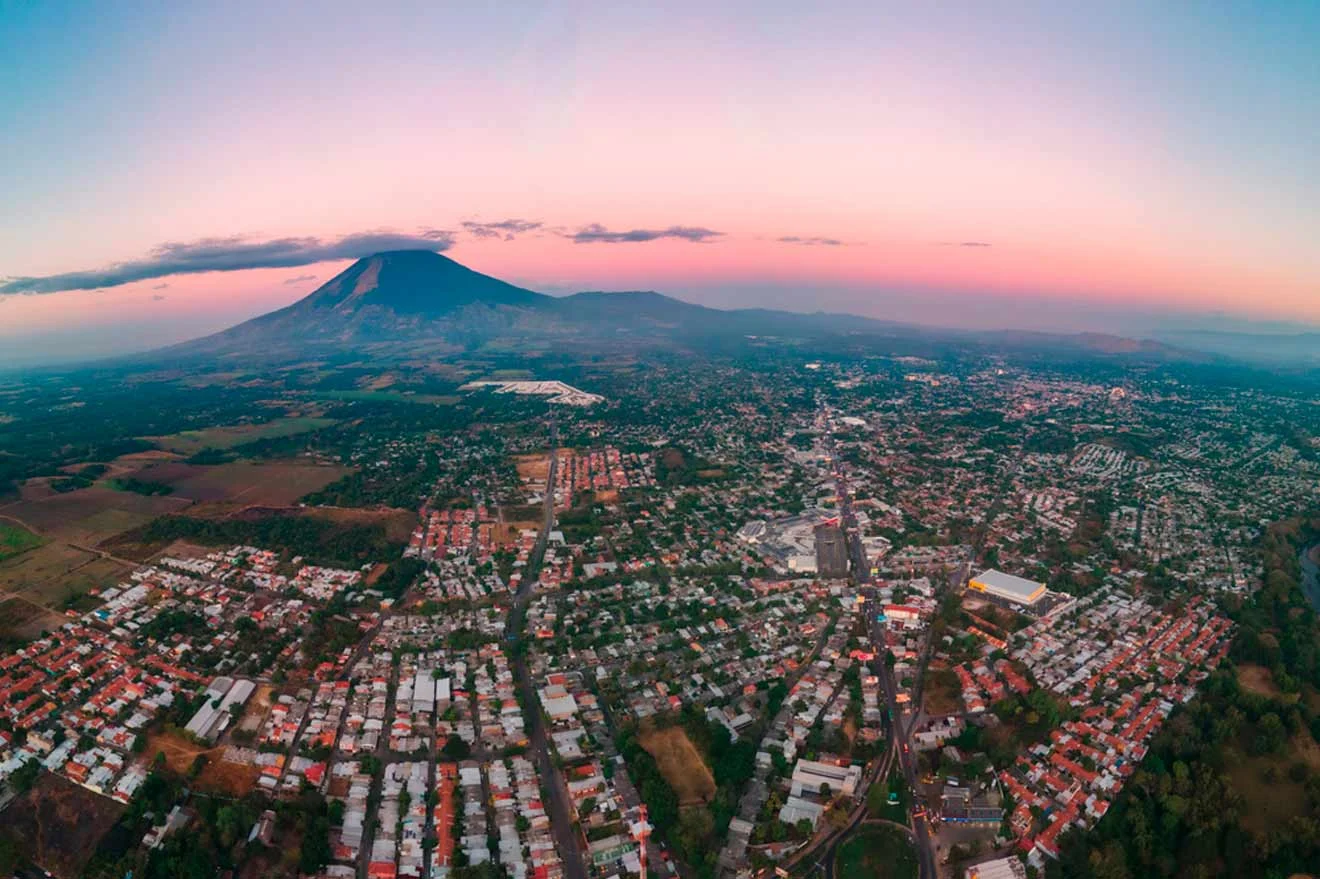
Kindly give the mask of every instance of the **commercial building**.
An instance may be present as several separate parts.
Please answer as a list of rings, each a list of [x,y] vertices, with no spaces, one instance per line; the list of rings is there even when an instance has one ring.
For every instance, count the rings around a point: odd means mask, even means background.
[[[1001,572],[994,569],[989,569],[971,578],[967,589],[1018,604],[1030,606],[1036,603],[1047,591],[1044,584]]]
[[[827,785],[831,795],[852,796],[861,778],[862,770],[861,766],[842,766],[803,759],[797,762],[792,775],[793,795],[798,797],[803,792],[817,793],[823,785]]]

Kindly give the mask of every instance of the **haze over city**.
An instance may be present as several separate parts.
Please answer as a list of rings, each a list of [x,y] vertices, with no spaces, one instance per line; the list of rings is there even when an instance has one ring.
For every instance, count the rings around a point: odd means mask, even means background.
[[[5,4],[0,32],[0,104],[5,159],[0,167],[0,362],[13,365],[142,350],[201,335],[295,301],[385,241],[440,250],[467,265],[537,291],[654,290],[711,307],[829,311],[947,326],[1154,334],[1168,327],[1297,331],[1320,322],[1320,62],[1320,13],[1313,4],[1180,6],[1031,4],[916,10],[905,5],[673,4],[648,9],[590,4],[502,4],[497,10],[426,3],[373,12],[335,3],[317,12],[260,5],[138,7]]]

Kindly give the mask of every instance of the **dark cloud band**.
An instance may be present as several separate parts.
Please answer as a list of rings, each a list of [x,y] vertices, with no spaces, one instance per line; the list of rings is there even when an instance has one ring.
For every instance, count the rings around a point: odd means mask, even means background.
[[[261,268],[289,268],[336,260],[355,259],[390,250],[417,250],[444,251],[453,245],[452,233],[431,228],[412,235],[389,232],[365,232],[328,240],[312,237],[294,237],[255,241],[237,237],[204,239],[192,242],[173,242],[160,245],[145,259],[122,263],[100,270],[71,272],[46,276],[12,278],[0,283],[0,294],[41,294],[72,290],[88,290],[115,287],[142,281],[182,274],[233,271]]]
[[[543,223],[536,221],[529,221],[518,219],[508,219],[503,221],[487,222],[465,221],[461,223],[462,228],[473,236],[479,238],[502,238],[506,240],[513,240],[519,235],[542,229]]]
[[[663,239],[675,239],[698,243],[705,243],[721,237],[724,233],[702,227],[672,226],[662,230],[635,229],[626,231],[612,231],[600,224],[590,224],[566,236],[576,243],[640,243]]]
[[[823,237],[783,236],[776,240],[781,243],[787,243],[805,246],[828,246],[833,247],[844,246],[845,242],[835,238]]]

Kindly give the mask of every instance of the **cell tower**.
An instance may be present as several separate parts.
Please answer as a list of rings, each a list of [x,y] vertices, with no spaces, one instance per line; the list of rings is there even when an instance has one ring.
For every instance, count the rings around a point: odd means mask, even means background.
[[[646,804],[642,803],[639,808],[640,814],[639,834],[640,850],[641,879],[647,879],[648,874],[647,842],[649,835],[649,825]]]

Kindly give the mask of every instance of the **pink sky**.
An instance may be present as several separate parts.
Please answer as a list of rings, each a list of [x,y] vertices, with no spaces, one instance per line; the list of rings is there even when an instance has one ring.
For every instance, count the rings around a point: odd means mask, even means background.
[[[163,243],[227,237],[341,236],[379,229],[456,231],[450,256],[477,269],[538,290],[653,289],[720,305],[826,308],[904,319],[897,295],[939,294],[1008,304],[993,315],[1006,327],[1041,322],[1033,303],[1079,303],[1091,309],[1225,313],[1320,322],[1320,90],[1314,59],[1317,17],[1272,10],[1027,7],[979,12],[853,4],[812,11],[795,4],[673,4],[661,10],[547,3],[505,10],[412,8],[362,29],[355,10],[330,7],[316,18],[254,5],[229,12],[179,8],[163,19],[101,15],[71,41],[53,13],[29,9],[0,41],[25,77],[0,92],[26,124],[8,127],[0,176],[0,277],[40,277],[142,259]],[[210,330],[286,303],[316,286],[282,282],[306,273],[328,279],[336,265],[161,278],[106,290],[3,297],[0,339],[32,338],[70,324],[140,332],[142,345]],[[697,226],[724,233],[716,241],[576,244],[559,234],[595,223],[617,230]],[[463,235],[461,222],[515,217],[544,223],[544,230],[506,242]],[[782,236],[838,238],[846,247],[781,244]],[[946,322],[972,319],[951,309]]]

